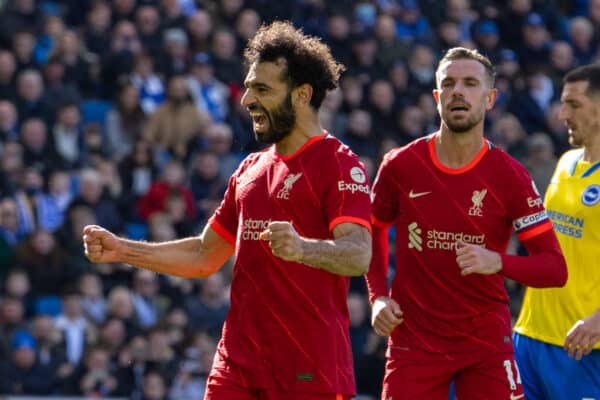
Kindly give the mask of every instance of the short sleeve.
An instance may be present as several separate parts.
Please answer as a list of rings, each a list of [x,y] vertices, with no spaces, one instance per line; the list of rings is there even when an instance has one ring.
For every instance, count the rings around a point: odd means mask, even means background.
[[[335,152],[332,161],[332,172],[326,175],[328,178],[325,193],[325,198],[323,203],[324,211],[328,221],[329,230],[333,231],[334,227],[341,223],[350,222],[362,225],[371,231],[370,216],[371,209],[370,202],[370,190],[369,181],[364,166],[359,162],[358,157],[345,148],[345,146],[342,146]]]
[[[392,224],[397,217],[398,207],[398,200],[397,185],[392,177],[392,162],[388,153],[381,164],[379,170],[373,185],[372,196],[372,220],[373,224],[383,227]]]
[[[235,198],[237,177],[237,173],[230,178],[223,200],[220,205],[209,220],[208,225],[222,237],[233,245],[234,245],[235,247],[238,221],[238,213]]]

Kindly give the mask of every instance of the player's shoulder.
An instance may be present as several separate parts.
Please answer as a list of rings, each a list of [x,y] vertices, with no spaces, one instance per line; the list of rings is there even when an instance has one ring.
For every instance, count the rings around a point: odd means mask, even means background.
[[[268,157],[270,147],[259,151],[250,153],[244,158],[243,158],[234,174],[234,175],[238,175],[242,174],[251,167],[256,164],[260,162],[264,157]]]
[[[503,173],[509,176],[515,173],[519,175],[529,175],[526,167],[518,160],[504,150],[488,140],[487,144],[490,148],[489,153],[489,164],[498,172]]]
[[[566,171],[571,172],[574,168],[576,163],[582,158],[583,154],[583,149],[579,148],[569,150],[562,154],[557,163],[556,171],[559,172]]]
[[[359,157],[351,148],[336,137],[328,133],[324,136],[323,140],[318,141],[316,146],[312,146],[316,151],[323,163],[334,162],[339,162],[339,160],[349,160],[358,161]]]
[[[383,156],[382,165],[390,165],[407,163],[411,163],[415,155],[426,155],[428,150],[428,143],[431,139],[433,135],[427,135],[427,136],[420,138],[414,140],[405,145],[391,149]]]

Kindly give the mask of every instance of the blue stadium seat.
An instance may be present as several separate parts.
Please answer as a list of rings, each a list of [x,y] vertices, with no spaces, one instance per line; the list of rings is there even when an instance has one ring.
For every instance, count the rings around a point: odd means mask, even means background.
[[[60,297],[58,296],[49,295],[38,298],[35,302],[34,307],[35,313],[38,315],[46,315],[50,316],[55,317],[61,314],[62,310],[62,306]]]
[[[103,100],[93,99],[82,101],[80,107],[82,119],[82,125],[86,125],[88,123],[98,123],[104,128],[105,121],[106,115],[112,106],[111,102]]]

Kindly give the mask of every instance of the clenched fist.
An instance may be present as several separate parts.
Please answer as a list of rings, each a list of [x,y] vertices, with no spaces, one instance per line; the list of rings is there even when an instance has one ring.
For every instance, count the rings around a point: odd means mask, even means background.
[[[111,232],[97,225],[89,225],[84,227],[83,232],[83,239],[85,255],[91,262],[115,262],[119,261],[119,251],[120,245],[119,238]]]
[[[400,308],[400,307],[396,301],[388,297],[379,297],[374,302],[372,306],[372,314],[371,323],[376,333],[381,336],[389,336],[395,328],[403,322],[403,313]]]
[[[304,254],[302,245],[303,239],[298,234],[290,222],[281,221],[283,222],[271,222],[267,228],[267,229],[260,233],[260,239],[268,241],[273,255],[281,258],[287,261],[293,261],[300,262]]]

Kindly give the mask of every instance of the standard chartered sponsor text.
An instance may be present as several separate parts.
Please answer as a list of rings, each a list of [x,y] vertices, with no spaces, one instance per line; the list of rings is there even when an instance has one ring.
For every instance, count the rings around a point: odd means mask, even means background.
[[[483,234],[478,235],[474,234],[470,234],[463,232],[452,232],[432,229],[425,232],[425,244],[426,248],[450,251],[454,251],[456,248],[457,241],[461,240],[466,243],[481,245],[485,247],[485,235]],[[407,226],[408,230],[408,247],[421,252],[423,251],[423,247],[422,230],[415,221]]]
[[[265,220],[247,219],[243,221],[243,225],[242,240],[260,240],[259,236],[261,232],[265,230],[269,225],[272,221],[271,219]]]
[[[485,234],[478,235],[474,235],[461,232],[457,232],[439,231],[434,229],[427,231],[427,239],[426,246],[431,249],[450,250],[455,251],[457,241],[461,240],[466,243],[474,244],[485,245]]]

